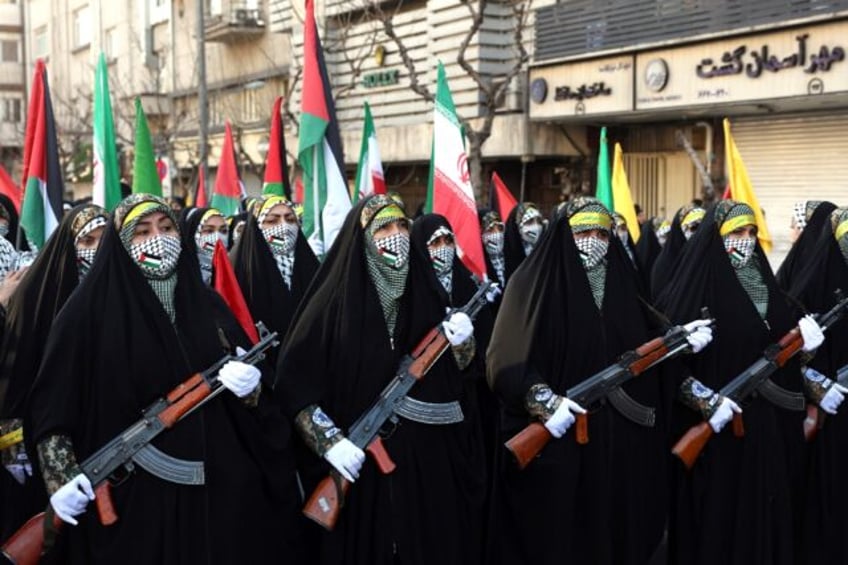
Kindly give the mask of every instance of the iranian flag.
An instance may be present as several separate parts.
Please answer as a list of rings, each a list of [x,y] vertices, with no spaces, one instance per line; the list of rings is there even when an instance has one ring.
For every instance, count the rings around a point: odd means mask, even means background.
[[[370,111],[370,107],[366,101],[365,106],[365,117],[362,135],[362,139],[353,198],[354,202],[373,194],[386,194],[386,189],[379,148],[372,116]]]
[[[110,96],[107,67],[105,56],[101,51],[96,68],[93,103],[94,122],[93,127],[93,176],[92,201],[111,212],[122,199],[115,133]]]
[[[306,16],[304,22],[303,82],[299,136],[298,159],[302,172],[304,191],[302,229],[316,255],[321,258],[327,253],[336,237],[351,206],[351,202],[344,173],[343,150],[333,100],[322,49],[314,17],[314,0],[306,0]]]
[[[269,195],[279,195],[291,200],[291,190],[289,185],[284,134],[281,111],[283,101],[282,97],[277,97],[274,104],[271,119],[271,125],[268,152],[266,158],[264,179],[262,193]]]
[[[133,176],[132,192],[150,194],[161,197],[162,193],[161,183],[153,150],[153,146],[147,121],[139,98],[135,98],[135,105],[136,116],[135,125],[134,169]]]
[[[219,163],[211,202],[211,206],[221,211],[224,216],[231,216],[238,212],[240,200],[245,194],[243,185],[238,175],[235,158],[234,147],[230,123],[227,121],[225,127],[225,136]]]
[[[464,137],[447,82],[443,65],[439,61],[436,100],[434,113],[431,167],[431,183],[427,200],[431,205],[430,211],[446,217],[453,228],[459,255],[465,266],[482,280],[486,271],[476,204],[470,180],[469,166],[464,144]]]
[[[32,83],[25,137],[24,158],[22,181],[24,192],[21,219],[21,225],[31,246],[39,250],[59,224],[62,214],[62,198],[64,187],[61,172],[52,104],[50,96],[46,67],[41,59],[37,61]]]

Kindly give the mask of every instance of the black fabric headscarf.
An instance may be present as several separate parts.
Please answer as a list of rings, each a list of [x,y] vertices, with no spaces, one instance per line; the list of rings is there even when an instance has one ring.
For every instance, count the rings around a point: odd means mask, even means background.
[[[698,564],[719,563],[793,563],[793,497],[797,496],[800,477],[803,413],[784,411],[759,396],[742,404],[745,439],[736,438],[728,427],[709,442],[690,473],[678,465],[674,466],[670,523],[670,554],[673,562]],[[764,321],[737,277],[719,232],[722,222],[739,203],[725,199],[708,212],[699,229],[688,242],[658,305],[677,324],[699,317],[700,308],[706,306],[717,324],[712,343],[701,353],[685,358],[687,368],[678,370],[676,387],[688,373],[716,392],[761,356],[768,345],[777,342],[796,322],[759,245],[750,261],[756,261],[768,293],[767,315]],[[677,402],[672,413],[672,436],[675,441],[690,427],[702,421],[701,415]],[[772,375],[772,381],[788,390],[800,392],[801,382],[798,361],[792,361]]]
[[[28,251],[29,247],[26,238],[22,234],[19,247],[18,244],[19,215],[11,199],[6,194],[0,194],[0,204],[6,212],[9,220],[9,230],[5,237],[15,248],[21,251]]]
[[[524,244],[519,229],[519,223],[523,215],[528,207],[535,207],[534,203],[526,202],[515,206],[508,216],[505,222],[504,247],[504,254],[505,264],[504,275],[505,279],[508,283],[514,273],[525,259]]]
[[[246,212],[242,212],[229,217],[228,220],[228,224],[230,228],[227,241],[227,247],[228,251],[232,250],[236,242],[235,237],[236,228],[240,222],[247,222],[248,215]]]
[[[105,212],[99,206],[79,205],[67,214],[24,276],[10,302],[0,357],[0,380],[7,381],[0,388],[6,388],[5,399],[0,402],[0,419],[24,419],[27,414],[28,394],[37,373],[49,332],[56,316],[78,284],[79,272],[74,242],[78,231],[97,215],[105,217]],[[28,477],[23,485],[14,482],[8,473],[3,472],[0,481],[0,492],[4,501],[0,515],[0,538],[5,539],[33,515],[44,509],[47,503],[45,487],[37,470],[32,477]],[[28,428],[26,445],[31,463],[37,461]]]
[[[808,220],[801,234],[786,256],[776,274],[776,278],[780,287],[786,291],[793,285],[794,279],[805,271],[805,267],[815,254],[817,249],[822,231],[830,231],[830,215],[837,206],[833,203],[824,201],[818,204]]]
[[[635,254],[639,271],[642,277],[645,288],[651,288],[651,279],[653,268],[663,248],[658,239],[655,231],[653,219],[650,219],[640,225],[640,237],[635,247]]]
[[[848,495],[837,486],[848,471],[848,454],[845,449],[845,439],[848,433],[848,422],[844,403],[835,417],[828,416],[810,448],[807,503],[804,514],[804,540],[800,562],[841,563],[848,561],[848,544],[844,527],[848,520]],[[803,268],[795,271],[789,294],[804,304],[811,313],[822,313],[832,308],[836,302],[835,290],[839,289],[848,295],[848,265],[835,239],[832,215],[839,215],[845,208],[831,210],[819,231],[819,236],[810,249]],[[829,378],[835,378],[838,370],[848,364],[848,321],[844,317],[826,332],[824,342],[809,365]],[[805,236],[824,205],[820,205],[801,237]]]
[[[686,238],[682,231],[681,224],[686,215],[695,207],[691,205],[687,205],[679,209],[674,216],[668,236],[665,243],[655,261],[651,273],[651,294],[654,300],[658,300],[662,292],[667,286],[675,272],[677,261],[687,242]]]
[[[177,281],[174,293],[175,320],[173,324],[147,280],[126,251],[117,230],[131,201],[157,202],[157,210],[170,214],[164,201],[147,195],[132,195],[121,204],[105,230],[94,266],[56,318],[46,344],[43,360],[30,396],[30,421],[24,422],[35,445],[49,435],[60,434],[71,437],[78,460],[83,460],[138,419],[141,410],[198,371],[202,371],[230,351],[219,337],[219,320],[228,320],[227,328],[238,327],[224,304],[200,279],[196,256],[182,251],[176,268]],[[65,529],[62,536],[68,546],[67,563],[206,563],[263,562],[272,550],[286,556],[296,536],[294,477],[286,454],[287,432],[278,418],[272,431],[263,418],[263,400],[252,412],[235,396],[226,392],[154,440],[153,446],[177,458],[205,462],[206,483],[203,487],[175,485],[138,470],[111,493],[120,521],[107,528],[100,526],[93,508],[80,517],[80,526]],[[246,335],[230,335],[228,346],[247,345]]]
[[[608,407],[589,407],[589,445],[578,445],[571,430],[561,439],[552,441],[524,471],[517,470],[508,452],[502,447],[496,470],[493,542],[489,558],[496,563],[555,563],[566,557],[580,563],[645,563],[660,539],[664,523],[662,428],[638,428]],[[648,340],[650,330],[638,296],[639,284],[630,261],[617,238],[610,236],[602,312],[596,307],[590,285],[575,244],[568,218],[595,199],[580,198],[566,204],[539,244],[514,275],[504,295],[487,355],[488,379],[503,405],[502,442],[531,422],[524,406],[525,396],[533,384],[547,383],[558,395],[609,365],[621,354]],[[647,373],[624,387],[631,396],[646,405],[660,407],[658,380]]]
[[[248,214],[246,227],[230,254],[233,268],[254,321],[262,321],[271,329],[279,332],[280,336],[285,336],[298,306],[319,267],[318,261],[308,244],[301,229],[298,229],[294,252],[295,258],[290,290],[286,285],[268,244],[264,238],[254,214]],[[276,366],[276,351],[270,351],[269,362]]]

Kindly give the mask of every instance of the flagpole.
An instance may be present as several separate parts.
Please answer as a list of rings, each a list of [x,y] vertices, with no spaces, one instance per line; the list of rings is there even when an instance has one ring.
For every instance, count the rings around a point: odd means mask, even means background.
[[[199,167],[202,173],[202,181],[204,185],[204,194],[209,194],[206,186],[208,175],[208,101],[205,49],[204,0],[198,0],[197,5],[197,61],[199,82],[198,86],[199,136]]]

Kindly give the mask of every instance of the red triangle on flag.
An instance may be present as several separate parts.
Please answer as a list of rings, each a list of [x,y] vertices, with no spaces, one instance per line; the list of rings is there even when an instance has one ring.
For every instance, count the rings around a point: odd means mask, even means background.
[[[253,344],[259,342],[259,337],[251,315],[239,285],[225,248],[219,239],[216,245],[213,257],[213,286],[226,303]]]
[[[497,173],[498,172],[492,172],[492,189],[490,197],[490,207],[499,213],[501,221],[505,222],[512,210],[517,205],[517,201]]]

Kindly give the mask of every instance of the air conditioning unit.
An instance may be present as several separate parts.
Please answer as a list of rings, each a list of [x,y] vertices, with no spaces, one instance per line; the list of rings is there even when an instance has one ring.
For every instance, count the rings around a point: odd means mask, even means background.
[[[253,8],[239,8],[234,10],[233,23],[240,26],[247,27],[264,27],[265,23],[260,17],[260,10]]]

